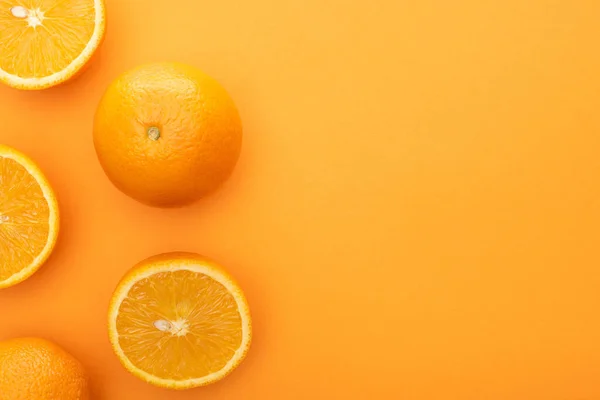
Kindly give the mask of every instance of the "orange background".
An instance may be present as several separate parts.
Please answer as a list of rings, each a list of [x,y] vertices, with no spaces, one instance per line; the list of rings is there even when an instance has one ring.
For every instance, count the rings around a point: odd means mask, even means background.
[[[50,262],[29,281],[0,293],[0,339],[31,334],[55,340],[84,362],[92,377],[96,400],[225,399],[600,400],[600,111],[600,3],[596,0],[464,0],[290,1],[108,0],[108,33],[99,57],[82,77],[62,87],[32,94],[0,87],[1,142],[20,149],[38,161],[58,193],[63,218],[62,237]],[[230,182],[215,195],[191,207],[175,210],[150,209],[131,200],[112,187],[95,158],[91,129],[94,110],[107,84],[122,72],[142,62],[172,60],[194,64],[220,80],[238,103],[245,125],[245,142],[240,162]],[[256,336],[248,359],[231,377],[211,387],[176,393],[152,387],[127,374],[111,351],[106,334],[106,310],[113,288],[126,269],[147,256],[171,250],[199,251],[224,263],[246,290],[253,312]]]

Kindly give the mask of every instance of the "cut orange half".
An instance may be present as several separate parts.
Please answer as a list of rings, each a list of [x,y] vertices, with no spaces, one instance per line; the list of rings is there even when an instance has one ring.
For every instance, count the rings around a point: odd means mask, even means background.
[[[116,354],[127,370],[147,382],[162,387],[176,389],[186,389],[205,385],[218,381],[234,370],[245,357],[251,343],[251,319],[248,306],[242,291],[232,278],[217,264],[198,255],[187,253],[170,253],[153,257],[140,263],[127,273],[115,290],[109,309],[109,337]]]
[[[50,255],[56,243],[59,229],[59,213],[56,198],[46,178],[32,160],[14,149],[0,145],[0,288],[11,286],[23,281],[29,277],[40,268]]]
[[[19,89],[42,89],[57,85],[68,80],[78,73],[88,62],[103,40],[105,29],[105,11],[104,0],[0,0],[0,41],[1,45],[0,60],[0,81]]]

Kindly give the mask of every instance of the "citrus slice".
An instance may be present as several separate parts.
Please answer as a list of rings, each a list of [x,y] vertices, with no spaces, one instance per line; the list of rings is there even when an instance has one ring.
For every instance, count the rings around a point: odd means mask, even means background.
[[[43,89],[63,83],[78,73],[88,62],[103,40],[105,29],[105,8],[103,0],[0,0],[0,40],[2,47],[0,54],[0,81],[18,89]]]
[[[229,275],[215,263],[195,254],[185,253],[170,253],[153,257],[141,262],[125,275],[115,290],[109,309],[109,337],[114,350],[124,367],[136,376],[149,383],[162,387],[176,389],[186,389],[205,385],[218,381],[234,370],[245,357],[251,343],[251,320],[248,305],[240,288]]]
[[[0,288],[11,286],[23,281],[29,277],[40,268],[50,255],[55,245],[59,229],[59,212],[56,198],[46,178],[33,161],[19,152],[6,146],[0,145]]]

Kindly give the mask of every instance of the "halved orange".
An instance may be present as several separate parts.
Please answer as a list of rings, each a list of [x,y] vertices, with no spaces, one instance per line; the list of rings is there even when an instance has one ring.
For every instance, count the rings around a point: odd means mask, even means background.
[[[105,9],[104,0],[0,0],[0,41],[2,48],[0,55],[0,81],[19,89],[43,89],[63,83],[77,74],[89,61],[103,40],[105,29]]]
[[[6,146],[0,145],[0,288],[12,286],[26,279],[39,269],[48,258],[55,246],[59,229],[59,211],[55,195],[46,178],[33,161],[21,153]]]
[[[162,387],[176,389],[186,389],[206,385],[221,379],[234,370],[246,356],[252,337],[250,312],[242,290],[228,274],[216,263],[198,255],[189,253],[169,253],[156,256],[141,262],[126,274],[116,288],[109,309],[109,335],[114,351],[126,369],[146,382]]]

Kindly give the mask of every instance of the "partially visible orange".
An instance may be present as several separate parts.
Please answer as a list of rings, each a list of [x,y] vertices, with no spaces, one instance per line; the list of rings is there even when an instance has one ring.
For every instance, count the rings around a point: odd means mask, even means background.
[[[104,38],[105,26],[105,9],[104,0],[0,0],[0,42],[2,46],[0,53],[0,81],[19,89],[42,89],[57,85],[70,79],[83,69],[92,57]]]
[[[59,211],[55,195],[48,181],[40,169],[31,159],[14,149],[0,145],[0,288],[11,286],[23,281],[29,277],[41,267],[50,255],[56,243],[59,230]]]
[[[116,354],[122,363],[130,372],[149,383],[165,388],[184,389],[206,385],[218,381],[233,371],[245,357],[250,345],[252,333],[250,312],[244,295],[238,284],[216,263],[198,255],[189,253],[167,253],[142,261],[126,274],[116,288],[109,308],[109,337]]]
[[[155,206],[178,206],[190,203],[213,191],[229,177],[239,157],[242,141],[242,123],[235,104],[224,88],[215,80],[194,67],[173,63],[158,63],[139,67],[122,75],[110,85],[99,104],[94,123],[94,144],[101,164],[110,180],[123,192],[141,202]]]
[[[21,338],[0,342],[0,400],[90,400],[88,379],[82,365],[73,357],[54,343],[38,338]]]

